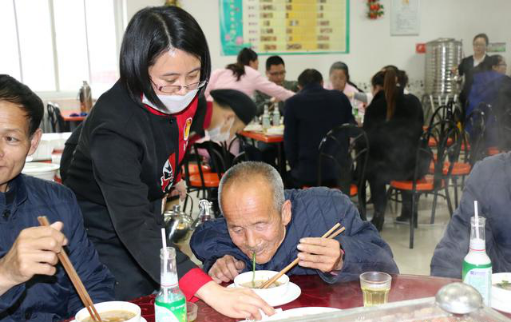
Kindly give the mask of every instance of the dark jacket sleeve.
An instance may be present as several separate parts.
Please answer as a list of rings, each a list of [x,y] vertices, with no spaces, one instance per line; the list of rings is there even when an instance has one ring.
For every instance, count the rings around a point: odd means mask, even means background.
[[[346,228],[345,232],[339,235],[338,239],[345,253],[343,267],[335,278],[335,281],[349,281],[358,279],[361,273],[367,271],[380,271],[395,274],[399,273],[398,267],[394,261],[391,249],[381,237],[373,225],[366,221],[362,221],[357,209],[347,196],[340,193],[333,194],[332,205],[326,205],[326,207],[331,207],[332,211],[338,214],[345,213],[341,218],[341,224]]]
[[[462,274],[462,266],[463,260],[469,250],[470,232],[471,226],[470,222],[471,218],[474,214],[474,200],[478,200],[480,207],[485,205],[486,186],[492,181],[492,176],[482,165],[485,163],[477,163],[474,167],[466,182],[459,208],[455,212],[448,225],[443,237],[435,249],[431,263],[431,275],[436,276],[455,278],[461,278]]]
[[[148,191],[147,185],[142,182],[140,177],[141,165],[139,158],[141,150],[133,140],[120,134],[104,128],[98,127],[91,137],[90,146],[94,177],[102,192],[113,226],[121,241],[136,261],[151,277],[158,284],[160,277],[160,267],[161,229],[163,225],[163,219],[161,215],[161,202],[151,202],[147,199]],[[179,278],[183,276],[191,269],[196,267],[185,254],[177,250],[176,259]]]
[[[298,134],[297,129],[296,108],[292,105],[294,101],[293,99],[289,100],[289,98],[285,103],[284,126],[284,146],[285,154],[291,168],[297,167],[299,153]]]
[[[70,192],[69,195],[69,209],[66,217],[70,219],[65,225],[64,231],[68,240],[68,245],[67,250],[70,259],[92,300],[96,303],[114,300],[114,279],[107,267],[100,262],[98,255],[93,245],[87,238],[83,223],[81,212],[74,195]],[[73,291],[73,295],[69,299],[67,312],[74,314],[84,306],[77,293]]]
[[[221,218],[214,221],[208,221],[196,228],[190,240],[190,247],[196,257],[202,262],[204,271],[208,272],[216,261],[218,259],[226,255],[230,255],[240,260],[245,257],[243,254],[232,241],[229,236],[226,223],[224,218]]]
[[[67,177],[67,172],[71,163],[73,159],[74,152],[78,144],[81,133],[83,126],[82,122],[73,132],[72,134],[65,143],[65,147],[62,154],[61,158],[60,167],[60,174],[63,184]]]

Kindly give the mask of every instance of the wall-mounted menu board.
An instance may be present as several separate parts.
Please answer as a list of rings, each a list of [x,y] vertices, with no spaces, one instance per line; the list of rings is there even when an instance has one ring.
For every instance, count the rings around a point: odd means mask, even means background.
[[[219,0],[220,8],[220,32],[223,55],[235,55],[244,47],[250,47],[260,54],[304,54],[349,53],[349,0]]]

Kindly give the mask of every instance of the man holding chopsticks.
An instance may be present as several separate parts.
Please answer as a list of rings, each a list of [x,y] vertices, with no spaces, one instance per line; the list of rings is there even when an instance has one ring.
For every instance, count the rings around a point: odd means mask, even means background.
[[[367,222],[362,221],[356,208],[348,198],[339,191],[322,188],[314,188],[302,190],[284,190],[282,179],[275,169],[267,164],[255,162],[245,162],[232,167],[222,178],[219,190],[220,208],[226,218],[205,223],[196,229],[190,243],[191,247],[197,258],[203,262],[203,269],[218,283],[232,281],[236,275],[251,268],[251,258],[255,252],[257,270],[270,270],[279,271],[299,257],[298,265],[289,270],[288,275],[307,275],[318,274],[326,283],[331,283],[358,279],[359,274],[366,271],[381,271],[391,273],[399,273],[390,248],[380,237],[374,226]],[[346,230],[333,239],[320,237],[338,222]]]
[[[0,321],[53,321],[66,319],[74,315],[83,305],[64,269],[58,264],[57,255],[66,247],[70,259],[94,303],[112,300],[114,296],[114,279],[106,267],[99,262],[98,256],[91,242],[87,239],[80,211],[74,195],[70,190],[60,185],[21,174],[27,156],[35,152],[41,137],[40,123],[44,113],[43,102],[29,88],[8,75],[0,75]],[[37,217],[42,215],[47,216],[52,225],[48,227],[40,227]]]

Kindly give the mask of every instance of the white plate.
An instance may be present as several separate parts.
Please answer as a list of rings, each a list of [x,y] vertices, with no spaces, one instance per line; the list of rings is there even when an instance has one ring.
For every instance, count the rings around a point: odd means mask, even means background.
[[[288,290],[287,291],[282,298],[281,298],[277,301],[272,301],[268,302],[269,305],[274,307],[276,306],[280,306],[289,303],[293,301],[299,297],[301,293],[301,290],[299,286],[291,282],[289,282]],[[227,286],[230,287],[235,287],[234,283]]]
[[[277,313],[274,315],[265,319],[264,321],[272,321],[276,320],[296,317],[300,317],[308,315],[319,314],[324,313],[341,311],[340,309],[327,307],[301,307],[303,308],[298,308],[287,310]]]
[[[497,287],[493,285],[491,292],[491,304],[492,308],[499,310],[504,312],[511,313],[511,291],[502,289]],[[504,280],[511,282],[511,273],[496,273],[492,275],[492,284],[500,283]]]

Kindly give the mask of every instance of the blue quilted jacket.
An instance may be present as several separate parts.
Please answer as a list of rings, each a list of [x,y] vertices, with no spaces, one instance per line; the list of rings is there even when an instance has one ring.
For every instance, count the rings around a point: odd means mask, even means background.
[[[470,230],[470,219],[474,214],[474,200],[478,200],[479,214],[486,218],[485,232],[486,242],[486,251],[492,262],[493,273],[504,272],[511,272],[511,157],[511,153],[505,153],[484,159],[476,164],[466,182],[460,204],[453,215],[442,239],[436,248],[431,263],[431,275],[455,278],[461,278],[463,260],[469,250]]]
[[[345,252],[343,268],[336,275],[323,273],[317,270],[295,266],[287,275],[308,275],[319,274],[325,282],[332,283],[339,281],[348,281],[358,279],[360,273],[373,270],[391,273],[398,273],[398,269],[394,261],[390,247],[383,241],[372,224],[361,220],[358,211],[348,197],[337,190],[333,190],[321,187],[302,190],[285,190],[286,200],[292,201],[292,220],[287,226],[286,237],[274,256],[268,263],[256,266],[256,270],[269,270],[280,271],[297,257],[298,252],[296,247],[302,237],[320,237],[338,222],[347,229],[336,238]],[[251,267],[251,260],[234,245],[229,236],[225,220],[219,219],[215,221],[205,223],[196,229],[189,244],[197,258],[202,261],[206,272],[210,269],[216,260],[228,254],[246,263],[245,270]]]
[[[93,246],[86,236],[81,213],[73,193],[67,188],[59,184],[52,183],[28,176],[20,175],[9,183],[9,192],[0,194],[0,258],[5,256],[22,230],[29,227],[39,226],[37,216],[43,215],[47,216],[50,222],[60,221],[64,223],[63,232],[68,239],[67,254],[91,297],[95,303],[114,299],[113,286],[114,280],[107,268],[99,262],[98,256]],[[0,296],[0,321],[36,321],[40,322],[57,321],[71,317],[83,306],[74,288],[63,267],[59,264],[57,268],[57,273],[53,276],[37,275],[27,282],[12,288]]]

